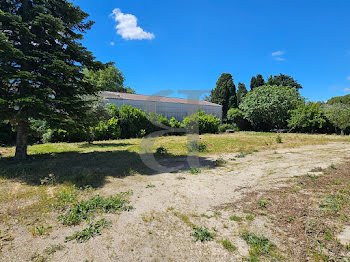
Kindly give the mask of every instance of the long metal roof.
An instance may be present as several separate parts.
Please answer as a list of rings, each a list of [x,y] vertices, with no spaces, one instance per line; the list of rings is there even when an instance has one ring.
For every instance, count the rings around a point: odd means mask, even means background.
[[[221,107],[223,106],[213,103],[202,100],[196,100],[188,99],[176,98],[159,96],[143,95],[124,93],[106,91],[102,91],[104,92],[101,92],[101,96],[105,99],[110,99],[131,100],[147,101],[160,102],[173,103],[188,104],[203,105],[210,106],[214,106]]]

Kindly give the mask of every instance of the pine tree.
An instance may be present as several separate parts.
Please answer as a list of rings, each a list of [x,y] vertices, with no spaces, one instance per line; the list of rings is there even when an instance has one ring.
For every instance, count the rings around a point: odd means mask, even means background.
[[[84,118],[84,113],[88,111],[90,101],[86,97],[96,94],[96,88],[84,80],[83,68],[95,70],[103,68],[102,63],[95,62],[92,54],[80,42],[83,38],[83,34],[93,26],[93,21],[86,21],[88,14],[67,0],[8,0],[0,2],[0,119],[10,121],[11,125],[16,129],[17,133],[15,158],[24,159],[27,155],[27,139],[29,128],[29,119],[44,120],[51,124],[59,125],[64,121],[77,121]]]
[[[256,77],[253,76],[251,79],[250,86],[250,90],[253,91],[256,86]]]
[[[255,89],[253,88],[259,87],[265,85],[265,82],[263,76],[260,74],[258,74],[255,78],[254,75],[251,79],[250,87],[251,91]]]
[[[211,91],[211,102],[219,104],[223,106],[223,117],[225,120],[227,112],[230,108],[236,108],[237,106],[236,88],[231,74],[227,73],[223,73],[219,78],[216,84],[216,88]]]
[[[248,92],[244,83],[240,83],[238,84],[237,97],[237,105],[240,106],[238,105],[242,102],[243,98]]]
[[[293,77],[286,75],[282,74],[272,77],[271,75],[270,78],[268,80],[267,84],[270,85],[283,86],[287,86],[292,87],[297,89],[301,89],[302,87]]]

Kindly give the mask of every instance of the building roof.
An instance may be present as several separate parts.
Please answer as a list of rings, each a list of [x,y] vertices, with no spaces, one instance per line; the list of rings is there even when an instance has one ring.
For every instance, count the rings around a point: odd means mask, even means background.
[[[143,95],[124,93],[115,92],[103,91],[102,93],[101,91],[101,96],[105,99],[110,99],[131,100],[160,102],[172,103],[189,104],[212,106],[222,107],[223,106],[213,103],[202,100],[197,100],[187,99],[177,98],[158,96]]]

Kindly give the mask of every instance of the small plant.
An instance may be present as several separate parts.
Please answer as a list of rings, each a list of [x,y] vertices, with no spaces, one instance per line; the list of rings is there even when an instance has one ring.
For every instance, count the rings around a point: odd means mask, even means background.
[[[288,222],[290,223],[294,222],[294,218],[292,217],[288,217]]]
[[[200,173],[201,172],[200,169],[196,168],[195,169],[194,167],[190,169],[189,172],[191,174],[196,175]]]
[[[139,137],[141,138],[145,137],[146,133],[146,130],[145,129],[141,129],[139,133]]]
[[[90,199],[86,201],[82,201],[74,204],[68,211],[65,215],[58,216],[59,221],[61,221],[65,225],[75,225],[79,224],[82,220],[88,220],[95,212],[100,211],[107,213],[116,213],[122,211],[130,211],[134,207],[125,205],[128,203],[127,196],[132,193],[130,192],[123,192],[111,197],[106,198],[100,197],[102,196],[97,195]]]
[[[65,247],[63,245],[59,244],[60,245],[52,245],[46,248],[44,251],[47,255],[51,255],[58,251],[60,251],[64,249]]]
[[[207,152],[208,150],[207,142],[205,141],[201,141],[201,139],[198,141],[190,141],[190,143],[188,143],[187,147],[189,152]],[[209,146],[211,146],[210,144]]]
[[[283,143],[282,138],[279,134],[276,138],[276,142],[279,143]]]
[[[221,240],[221,244],[222,244],[224,248],[230,252],[233,252],[237,250],[237,247],[231,243],[231,241],[227,239],[223,239],[225,240]]]
[[[340,185],[341,183],[341,181],[339,180],[332,180],[331,183],[335,185]]]
[[[228,218],[232,221],[241,222],[242,220],[242,218],[234,215],[232,216],[231,216]]]
[[[147,184],[146,188],[154,188],[156,186],[154,185],[150,183],[151,184]]]
[[[161,146],[156,149],[156,154],[159,155],[164,155],[168,154],[168,153],[167,149],[163,146]]]
[[[266,208],[267,206],[267,201],[265,200],[260,200],[258,203],[258,205],[262,208]]]
[[[82,231],[78,231],[73,234],[72,236],[66,237],[65,242],[75,240],[79,243],[82,243],[87,241],[91,238],[96,236],[101,235],[102,228],[103,229],[111,226],[111,222],[110,221],[103,218],[103,219],[98,220],[96,223],[90,223],[88,228],[83,229]]]
[[[250,253],[252,256],[263,255],[269,254],[271,250],[275,245],[268,240],[270,239],[268,239],[262,235],[263,236],[258,236],[254,234],[247,232],[243,232],[245,233],[241,234],[241,238],[246,241],[246,242],[249,246],[251,249]]]
[[[199,241],[203,242],[208,241],[212,241],[214,237],[214,234],[209,232],[207,228],[203,227],[197,228],[199,227],[195,227],[193,228],[194,232],[192,235],[195,239],[195,242]]]
[[[342,209],[344,200],[341,195],[327,195],[329,196],[325,196],[321,202],[320,201],[319,207],[333,212],[336,212]]]
[[[53,174],[49,174],[48,176],[42,179],[40,179],[41,183],[41,185],[55,185],[57,181],[57,179],[55,175]]]
[[[350,251],[350,245],[349,243],[346,247],[347,250]]]
[[[75,188],[75,186],[71,186],[71,187],[58,191],[55,195],[57,203],[54,205],[59,209],[64,209],[66,208],[73,203],[76,202],[78,195],[78,189]]]
[[[216,165],[214,166],[222,166],[228,162],[221,157],[219,157],[219,158],[215,160],[214,164]]]
[[[254,215],[251,214],[246,216],[246,220],[253,221],[255,219]]]
[[[334,164],[331,164],[330,167],[331,169],[336,170],[337,169]]]
[[[52,229],[52,227],[50,226],[46,226],[43,224],[39,224],[34,226],[33,226],[29,228],[29,230],[32,234],[34,236],[42,236],[48,234]]]

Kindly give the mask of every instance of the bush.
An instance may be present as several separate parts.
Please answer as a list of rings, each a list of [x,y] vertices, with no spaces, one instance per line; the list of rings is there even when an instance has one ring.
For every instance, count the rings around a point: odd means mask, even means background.
[[[177,121],[174,117],[172,117],[169,122],[170,126],[170,127],[175,128],[181,128],[183,126],[181,122]]]
[[[218,132],[218,128],[220,124],[221,120],[215,116],[207,114],[206,115],[204,111],[199,110],[197,113],[185,118],[184,119],[183,121],[184,125],[188,132],[193,133],[195,133],[199,132],[199,134],[208,133],[216,133]]]
[[[218,129],[220,133],[223,133],[227,131],[225,130],[234,129],[233,125],[229,124],[223,124],[221,125],[220,125]]]
[[[160,155],[164,155],[168,153],[166,148],[163,146],[161,146],[156,149],[156,154]]]
[[[203,141],[190,141],[190,143],[188,143],[187,147],[189,152],[204,152],[208,151],[207,146],[207,145],[206,141],[202,142]]]
[[[93,129],[93,134],[94,140],[103,140],[116,139],[120,138],[121,133],[121,129],[118,123],[118,119],[114,117],[110,118],[112,119],[101,121],[99,122],[98,126]]]
[[[233,125],[235,129],[242,130],[250,130],[252,129],[250,124],[249,121],[244,118],[244,114],[243,113],[240,109],[236,108],[232,108],[228,111],[227,116],[227,121]]]

